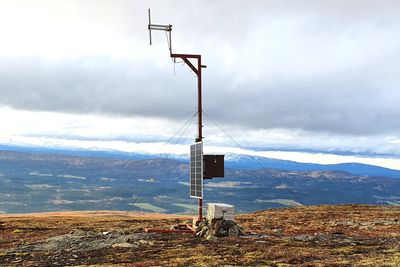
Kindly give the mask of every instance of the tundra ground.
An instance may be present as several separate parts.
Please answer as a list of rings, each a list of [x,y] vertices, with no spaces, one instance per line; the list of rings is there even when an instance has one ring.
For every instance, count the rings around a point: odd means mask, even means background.
[[[35,214],[0,215],[0,266],[69,266],[84,265],[107,266],[285,266],[400,266],[400,206],[390,206],[341,205],[342,206],[314,206],[278,209],[238,215],[235,220],[242,226],[249,235],[238,238],[221,237],[216,241],[209,241],[191,234],[149,234],[144,232],[144,228],[168,228],[173,225],[191,222],[191,218],[187,216],[159,214],[111,212],[66,212]]]

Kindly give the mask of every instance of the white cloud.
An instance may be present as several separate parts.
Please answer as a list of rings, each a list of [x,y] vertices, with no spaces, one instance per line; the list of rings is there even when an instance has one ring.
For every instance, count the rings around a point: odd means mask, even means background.
[[[320,150],[327,153],[346,152],[365,154],[378,154],[396,158],[400,155],[399,93],[398,88],[400,71],[398,67],[400,36],[399,2],[387,0],[382,2],[363,0],[331,1],[300,1],[288,3],[284,1],[209,1],[196,2],[154,1],[100,0],[96,1],[0,0],[0,114],[2,118],[0,133],[1,142],[112,149],[154,153],[159,141],[167,139],[195,108],[196,80],[186,66],[175,66],[178,73],[174,76],[163,33],[154,33],[154,45],[148,47],[147,8],[152,7],[154,23],[173,23],[173,51],[200,53],[208,67],[204,72],[204,109],[246,147],[271,148],[275,150]],[[208,144],[229,149],[232,143],[206,120],[205,134]],[[301,155],[282,152],[273,156],[324,162],[347,160],[371,160],[309,154]],[[189,142],[196,133],[192,126],[183,139]],[[175,145],[164,149],[181,153],[185,149]],[[395,161],[386,160],[378,164],[393,165]]]
[[[148,154],[169,154],[169,153],[186,157],[188,154],[188,144],[166,144],[162,142],[107,141],[101,140],[78,140],[44,137],[28,137],[16,136],[5,138],[0,136],[0,144],[9,144],[27,146],[34,146],[52,148],[83,149],[107,151],[113,151]],[[211,146],[206,144],[204,149],[205,153],[220,153],[225,154],[229,153],[246,155],[288,160],[305,163],[329,164],[350,163],[360,163],[400,170],[400,158],[390,157],[357,156],[357,155],[348,156],[324,153],[314,153],[290,151],[258,151],[236,147],[216,146]]]
[[[26,143],[31,142],[29,138],[44,138],[50,144],[60,139],[70,140],[69,146],[74,146],[75,140],[86,141],[94,140],[111,141],[122,141],[119,150],[123,150],[125,141],[144,142],[148,143],[165,141],[176,133],[176,137],[170,142],[175,143],[181,135],[180,143],[191,143],[196,135],[196,116],[189,125],[177,133],[177,129],[184,125],[185,120],[177,121],[155,118],[134,117],[130,118],[93,115],[81,115],[50,112],[39,112],[23,111],[6,108],[0,108],[0,115],[2,119],[0,126],[0,137],[3,143],[11,142]],[[357,154],[370,154],[391,155],[395,157],[400,156],[400,146],[399,137],[379,135],[366,136],[340,135],[334,135],[327,133],[316,133],[293,129],[271,129],[267,130],[261,129],[254,130],[231,126],[223,127],[238,143],[245,147],[266,148],[277,150],[304,150],[325,151],[329,153],[351,152]],[[205,116],[204,129],[205,142],[209,145],[219,147],[235,146],[237,145]],[[84,146],[88,148],[94,143],[89,143]],[[164,151],[169,151],[166,147]],[[185,128],[186,132],[182,135]]]

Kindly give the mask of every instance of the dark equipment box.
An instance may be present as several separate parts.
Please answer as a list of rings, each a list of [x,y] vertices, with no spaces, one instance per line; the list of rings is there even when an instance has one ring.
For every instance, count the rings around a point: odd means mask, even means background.
[[[224,155],[203,155],[203,162],[204,166],[203,177],[204,179],[208,179],[224,177]]]

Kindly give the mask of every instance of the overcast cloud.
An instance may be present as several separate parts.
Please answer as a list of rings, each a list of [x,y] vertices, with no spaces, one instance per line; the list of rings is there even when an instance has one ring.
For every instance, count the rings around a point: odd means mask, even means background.
[[[151,6],[154,23],[173,24],[173,51],[181,53],[200,53],[208,67],[204,72],[204,108],[207,113],[227,127],[236,132],[281,130],[296,135],[300,132],[308,134],[310,140],[317,135],[329,135],[339,145],[349,135],[351,140],[362,139],[359,144],[366,151],[364,138],[379,139],[383,142],[370,142],[394,146],[387,151],[398,151],[399,144],[388,140],[398,140],[400,136],[400,89],[400,1],[394,1],[120,1],[14,1],[0,0],[0,106],[24,110],[130,117],[145,117],[178,121],[186,118],[196,106],[196,78],[185,65],[179,64],[174,68],[168,53],[165,37],[161,32],[153,32],[154,46],[148,46],[147,8]],[[322,142],[326,138],[305,143]],[[294,140],[287,146],[294,146]]]

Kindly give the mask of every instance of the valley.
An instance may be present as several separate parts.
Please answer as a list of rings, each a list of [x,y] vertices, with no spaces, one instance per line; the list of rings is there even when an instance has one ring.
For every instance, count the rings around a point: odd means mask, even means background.
[[[196,212],[196,200],[189,198],[188,177],[188,164],[172,159],[152,159],[134,160],[62,155],[56,154],[38,154],[7,151],[0,151],[0,209],[2,213],[19,213],[84,210],[119,210],[145,212],[158,212],[180,214],[192,214]],[[267,168],[263,169],[244,169],[226,168],[225,177],[205,181],[205,199],[210,202],[224,202],[233,204],[238,212],[249,212],[271,208],[305,205],[336,204],[355,203],[400,205],[400,179],[381,176],[361,176],[342,171],[298,171]]]

